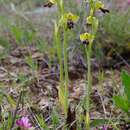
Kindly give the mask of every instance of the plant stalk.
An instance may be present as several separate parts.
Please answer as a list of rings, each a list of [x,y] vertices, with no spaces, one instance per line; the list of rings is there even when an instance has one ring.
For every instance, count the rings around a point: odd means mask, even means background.
[[[86,110],[86,115],[88,115],[87,117],[89,118],[89,119],[86,120],[89,120],[85,122],[87,122],[86,126],[86,130],[90,130],[90,120],[89,122],[90,119],[89,114],[88,116],[89,112],[90,112],[90,95],[92,86],[92,82],[91,67],[91,57],[92,53],[91,55],[92,51],[92,42],[90,42],[88,46],[88,47],[85,48],[86,53],[87,57],[87,66],[88,70],[87,75],[87,80],[88,82],[86,84],[86,106],[85,104]]]

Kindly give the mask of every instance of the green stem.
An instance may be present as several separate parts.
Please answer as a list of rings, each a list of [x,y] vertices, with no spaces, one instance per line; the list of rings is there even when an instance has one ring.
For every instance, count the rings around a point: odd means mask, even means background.
[[[68,85],[68,80],[69,82],[68,77],[68,61],[67,48],[67,33],[65,29],[64,31],[64,41],[63,45],[64,53],[64,64],[65,78],[65,83],[67,87]]]
[[[58,27],[57,37],[56,35],[57,39],[56,41],[57,43],[57,50],[59,57],[58,55],[59,59],[60,71],[60,86],[63,87],[64,85],[64,81],[63,83],[64,79],[63,70],[64,72],[63,68],[62,57],[62,45],[60,35],[60,30]],[[61,3],[61,0],[57,0],[58,11],[59,15],[58,13],[59,18],[57,19],[61,20],[59,19],[63,16],[64,10],[63,5],[61,5],[60,1]]]
[[[66,25],[63,25],[63,37],[64,35],[63,39],[64,37],[63,44],[63,49],[62,46],[62,45],[60,37],[57,38],[60,39],[60,46],[57,48],[61,49],[59,50],[60,54],[59,52],[60,57],[59,55],[60,69],[60,86],[62,90],[61,94],[62,93],[63,93],[64,101],[61,102],[64,102],[65,106],[64,105],[65,114],[67,117],[68,103],[68,81],[69,83],[68,76],[68,62],[67,47],[67,34]],[[63,0],[58,0],[57,3],[59,11],[58,10],[59,14],[59,19],[61,19],[64,15],[64,5]],[[62,51],[63,50],[64,67],[64,68],[63,70],[62,57]],[[65,76],[63,75],[65,72]],[[64,83],[65,80],[65,85]]]
[[[87,101],[86,106],[87,104],[86,108],[87,106],[87,111],[89,111],[89,108],[90,104],[89,106],[90,102],[89,100],[91,99],[89,99],[91,91],[92,84],[92,80],[91,69],[91,57],[92,53],[91,55],[92,51],[92,42],[90,43],[89,44],[88,48],[86,48],[87,62],[87,66],[88,70],[87,75],[87,80],[88,82],[86,84],[86,95]]]
[[[92,51],[92,42],[90,42],[88,48],[85,49],[87,57],[87,66],[88,70],[87,75],[87,80],[88,82],[86,84],[86,107],[85,105],[86,109],[86,112],[89,113],[90,109],[90,95],[92,86],[92,82],[91,67],[91,57],[92,53],[91,55]],[[91,129],[90,128],[90,124],[86,124],[86,126],[87,130]]]
[[[68,82],[69,82],[69,78],[68,78],[67,32],[66,29],[64,28],[64,41],[63,41],[63,51],[64,51],[64,72],[65,72],[65,98],[66,98],[66,104],[67,104],[67,106],[68,106]],[[67,108],[68,108],[68,107]]]
[[[57,51],[58,59],[59,59],[60,73],[60,86],[63,86],[63,81],[64,77],[63,74],[63,70],[62,57],[62,48],[61,41],[58,31],[57,34],[55,36],[55,40]]]

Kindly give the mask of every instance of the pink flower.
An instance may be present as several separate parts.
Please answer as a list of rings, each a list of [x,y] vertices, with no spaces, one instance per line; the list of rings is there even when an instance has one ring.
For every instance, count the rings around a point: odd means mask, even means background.
[[[130,5],[130,0],[127,0],[128,5]]]
[[[102,129],[103,130],[109,130],[107,129],[108,127],[104,125]]]
[[[33,127],[32,126],[30,122],[29,124],[29,119],[26,115],[26,117],[23,117],[17,120],[16,123],[19,127],[26,129]]]

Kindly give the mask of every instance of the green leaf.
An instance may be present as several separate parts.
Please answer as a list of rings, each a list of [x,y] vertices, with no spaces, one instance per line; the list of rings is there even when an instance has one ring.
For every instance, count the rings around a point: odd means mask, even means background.
[[[115,103],[116,106],[126,112],[130,111],[129,110],[129,104],[128,100],[123,98],[124,97],[118,96],[114,96],[113,99]]]
[[[2,58],[6,56],[7,56],[11,49],[11,45],[9,41],[5,38],[1,36],[0,37],[0,58]]]
[[[122,71],[122,82],[124,86],[124,90],[130,104],[130,76],[126,71]]]
[[[59,125],[59,120],[60,122],[58,114],[55,109],[54,109],[51,116],[52,122],[53,125],[56,126],[57,126],[58,123]]]
[[[38,68],[37,64],[31,56],[26,56],[25,61],[30,67],[32,70],[37,70],[37,66]]]
[[[44,120],[42,115],[36,115],[36,116],[38,120],[39,125],[40,123],[41,128],[46,129],[44,130],[49,130],[49,128],[46,123],[45,120]]]
[[[108,124],[109,122],[109,120],[107,119],[96,119],[92,121],[91,124],[92,127],[96,127],[100,125]]]
[[[44,41],[40,39],[38,39],[37,42],[36,46],[39,51],[43,53],[48,49],[47,43]]]
[[[21,42],[22,38],[23,38],[24,32],[21,28],[16,26],[12,26],[11,31],[13,35],[18,43]]]
[[[8,101],[12,108],[15,108],[16,107],[16,103],[12,97],[10,95],[6,94],[5,95]]]
[[[65,114],[67,115],[68,107],[68,100],[65,88],[61,86],[60,86],[58,90],[59,99],[59,103],[60,102]]]

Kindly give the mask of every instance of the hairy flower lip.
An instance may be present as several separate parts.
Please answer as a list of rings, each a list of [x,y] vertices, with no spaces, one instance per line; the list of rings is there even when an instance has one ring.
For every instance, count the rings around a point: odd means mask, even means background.
[[[47,2],[42,6],[47,7],[51,8],[55,3],[56,5],[56,1],[54,0],[50,0]]]
[[[89,43],[89,41],[87,40],[85,40],[83,41],[82,42],[83,45],[88,45]]]
[[[68,20],[67,23],[67,28],[70,29],[74,28],[74,22],[72,20]]]
[[[51,8],[54,4],[55,3],[49,2],[46,3],[42,6]]]
[[[109,13],[111,12],[107,9],[103,8],[99,8],[105,15],[105,13]]]

